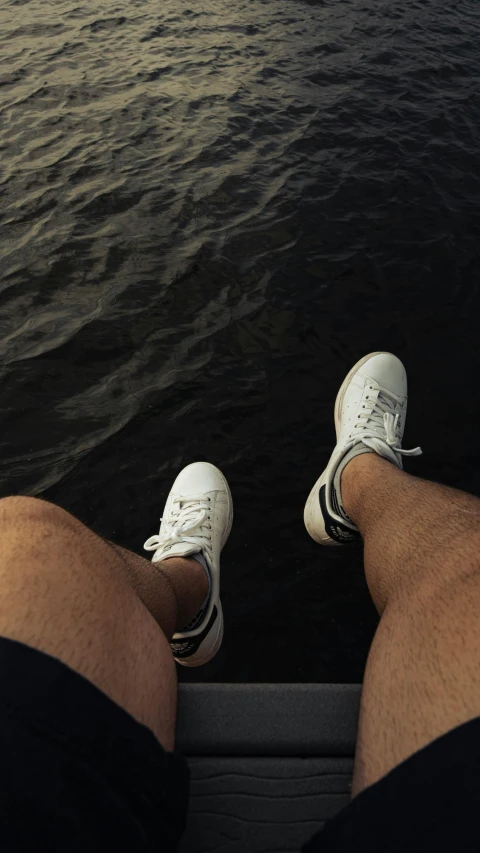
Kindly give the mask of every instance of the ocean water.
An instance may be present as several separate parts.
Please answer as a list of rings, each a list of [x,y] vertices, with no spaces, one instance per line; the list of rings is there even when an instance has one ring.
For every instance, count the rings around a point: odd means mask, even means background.
[[[389,349],[404,359],[410,379],[410,407],[405,446],[423,445],[424,457],[409,462],[408,470],[480,494],[479,293],[480,245],[480,7],[476,0],[323,0],[238,0],[79,2],[75,0],[2,0],[0,14],[0,494],[40,495],[68,509],[98,532],[141,554],[144,540],[155,532],[172,480],[184,465],[202,458],[219,465],[231,483],[235,504],[235,527],[224,553],[222,582],[226,627],[225,647],[213,665],[182,677],[231,681],[359,681],[377,619],[363,578],[361,549],[321,550],[304,532],[302,516],[304,500],[327,460],[334,440],[333,405],[339,383],[355,361],[370,350]]]

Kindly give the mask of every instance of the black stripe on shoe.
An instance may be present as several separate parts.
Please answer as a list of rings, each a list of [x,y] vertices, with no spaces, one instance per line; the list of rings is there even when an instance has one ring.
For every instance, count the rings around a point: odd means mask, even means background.
[[[327,509],[325,496],[326,492],[326,486],[324,485],[320,488],[319,495],[320,506],[324,522],[326,532],[330,538],[342,544],[347,544],[356,541],[360,538],[360,533],[352,530],[348,527],[341,524],[331,517]]]
[[[218,615],[218,611],[215,605],[208,623],[201,633],[196,636],[190,638],[174,640],[170,643],[175,658],[184,659],[189,657],[196,653],[200,645],[212,628]]]

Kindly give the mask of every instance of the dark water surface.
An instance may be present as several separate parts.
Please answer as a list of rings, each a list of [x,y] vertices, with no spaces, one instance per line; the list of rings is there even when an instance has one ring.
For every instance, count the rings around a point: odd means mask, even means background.
[[[138,552],[157,526],[171,482],[183,465],[205,458],[220,466],[231,482],[236,512],[234,530],[224,554],[223,588],[227,630],[224,653],[206,672],[194,672],[194,679],[351,682],[360,679],[376,619],[363,579],[360,550],[322,551],[306,536],[301,518],[306,495],[330,454],[334,437],[332,411],[338,385],[353,362],[369,351],[387,348],[406,360],[412,397],[405,446],[421,444],[426,455],[409,463],[410,470],[480,494],[479,293],[480,237],[480,7],[477,0],[329,0],[316,4],[292,0],[226,0],[101,2],[4,0],[0,8],[0,226],[1,494],[41,495],[70,510],[97,531]]]

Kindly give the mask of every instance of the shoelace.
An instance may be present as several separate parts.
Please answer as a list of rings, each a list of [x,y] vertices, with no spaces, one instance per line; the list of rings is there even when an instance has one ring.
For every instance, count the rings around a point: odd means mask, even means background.
[[[376,401],[371,412],[367,412],[359,416],[362,422],[354,427],[362,431],[361,441],[374,449],[374,443],[367,439],[380,439],[390,447],[393,452],[405,456],[418,456],[423,453],[420,447],[409,450],[401,448],[400,443],[401,439],[399,431],[400,413],[392,414],[392,404],[400,402],[394,393],[380,387]],[[369,386],[372,391],[373,386]]]
[[[162,535],[158,534],[150,537],[144,544],[144,549],[148,551],[160,551],[161,556],[173,546],[179,543],[188,543],[199,546],[202,550],[206,547],[210,552],[212,548],[211,537],[212,524],[207,523],[211,509],[211,500],[203,495],[195,496],[191,495],[187,497],[176,496],[173,501],[173,506],[168,521],[166,520],[163,528]],[[204,530],[209,532],[200,532]]]

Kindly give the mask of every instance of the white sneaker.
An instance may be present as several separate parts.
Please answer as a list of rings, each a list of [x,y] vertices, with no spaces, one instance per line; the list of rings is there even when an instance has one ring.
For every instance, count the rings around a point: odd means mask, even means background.
[[[326,469],[315,484],[305,505],[304,520],[307,531],[316,542],[326,545],[341,545],[358,539],[360,535],[358,529],[343,509],[338,484],[334,484],[335,475],[341,462],[357,445],[363,444],[402,469],[402,456],[416,456],[422,454],[420,448],[408,451],[401,448],[407,409],[407,378],[403,363],[395,356],[384,351],[367,355],[354,366],[345,379],[338,393],[335,405],[335,423],[337,443]]]
[[[161,522],[159,535],[152,536],[144,544],[144,549],[155,552],[151,562],[163,561],[174,556],[188,557],[199,553],[204,557],[210,576],[210,595],[200,622],[191,630],[186,629],[173,635],[171,646],[175,659],[179,664],[192,667],[204,664],[212,659],[221,646],[224,626],[220,595],[220,553],[230,534],[233,518],[233,503],[228,483],[219,469],[209,463],[199,462],[188,465],[182,470],[176,479],[167,500]]]

